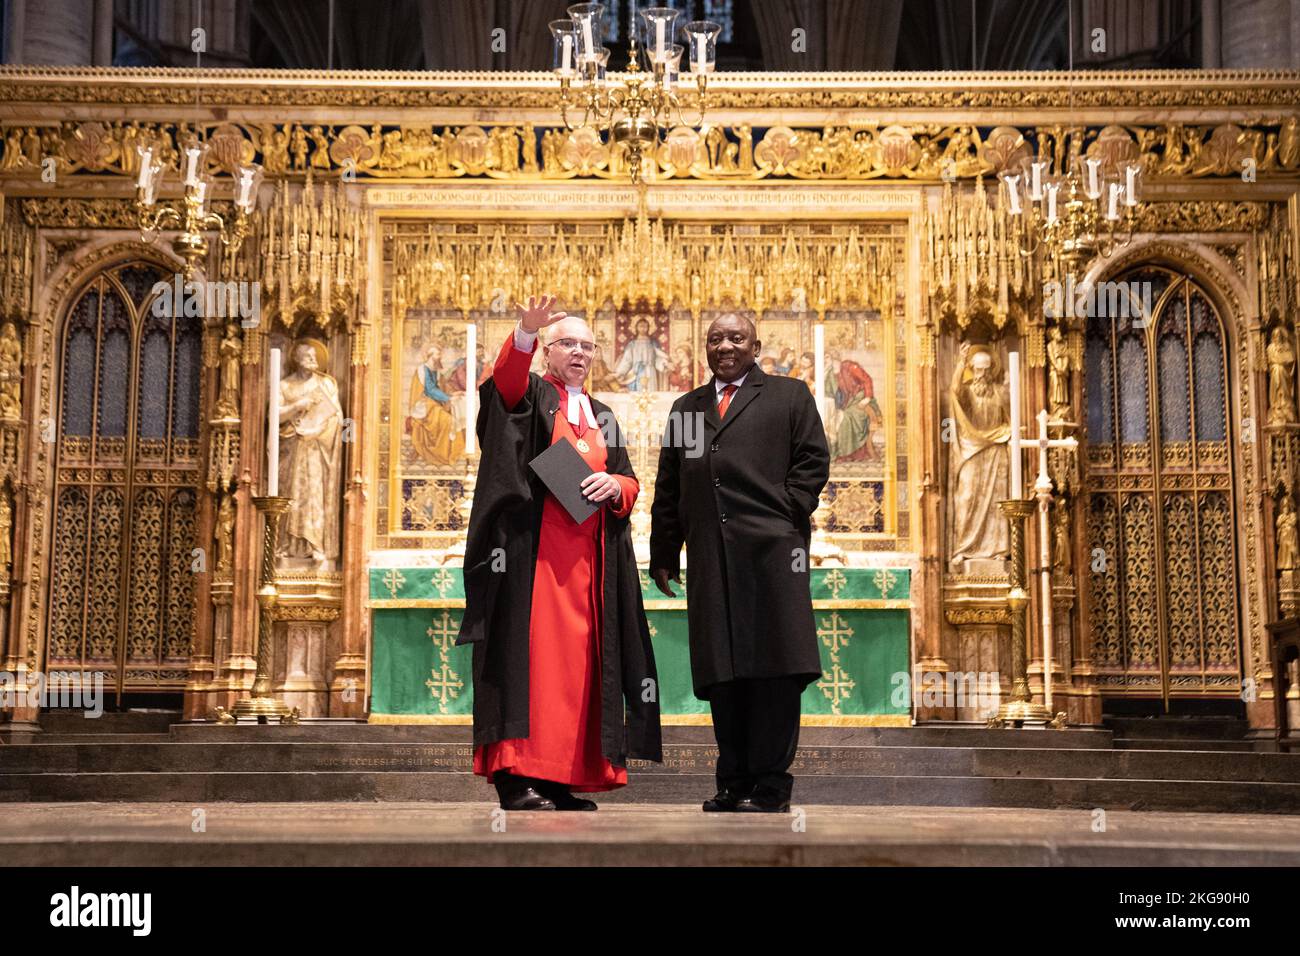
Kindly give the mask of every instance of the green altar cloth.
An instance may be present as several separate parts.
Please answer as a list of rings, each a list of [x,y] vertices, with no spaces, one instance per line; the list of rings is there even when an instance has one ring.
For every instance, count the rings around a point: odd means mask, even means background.
[[[909,659],[910,570],[903,568],[866,569],[812,569],[811,588],[823,669],[822,677],[808,686],[803,697],[804,725],[908,726],[909,722]],[[371,568],[369,579],[372,648],[370,721],[377,723],[469,723],[472,714],[471,647],[454,647],[465,599],[460,568],[420,568]],[[708,703],[695,699],[690,678],[685,594],[681,587],[675,600],[663,597],[642,569],[642,590],[659,672],[661,709],[664,725],[708,724]]]

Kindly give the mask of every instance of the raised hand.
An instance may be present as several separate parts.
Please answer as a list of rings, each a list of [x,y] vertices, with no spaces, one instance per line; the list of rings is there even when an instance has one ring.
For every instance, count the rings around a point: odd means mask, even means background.
[[[557,297],[553,295],[548,296],[544,295],[539,298],[530,295],[527,310],[516,302],[515,308],[519,318],[520,327],[529,334],[535,334],[541,330],[567,317],[567,313],[563,311],[553,313],[549,311],[557,301]]]

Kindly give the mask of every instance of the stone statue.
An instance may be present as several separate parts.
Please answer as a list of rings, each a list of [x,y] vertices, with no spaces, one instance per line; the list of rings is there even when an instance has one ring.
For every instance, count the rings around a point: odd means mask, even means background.
[[[1296,413],[1294,379],[1296,357],[1290,331],[1281,324],[1272,329],[1266,351],[1269,385],[1268,391],[1269,399],[1267,416],[1269,425],[1296,423]]]
[[[279,492],[292,500],[281,524],[278,555],[291,558],[308,558],[319,568],[323,569],[339,555],[339,519],[343,416],[336,379],[319,370],[328,357],[324,343],[305,338],[296,343],[291,351],[294,373],[280,382],[281,402],[280,479]]]
[[[227,492],[223,495],[218,511],[216,533],[216,571],[230,571],[233,563],[233,535],[235,520],[232,493]]]
[[[1067,499],[1057,498],[1054,504],[1052,527],[1053,537],[1053,546],[1052,563],[1056,569],[1068,574],[1072,566],[1072,560],[1070,536],[1070,518]]]
[[[1062,330],[1059,326],[1052,326],[1047,349],[1049,380],[1049,415],[1053,420],[1070,421],[1072,416],[1070,391],[1069,348]]]
[[[950,401],[957,432],[950,443],[950,526],[952,530],[950,560],[955,571],[965,570],[965,562],[975,559],[1002,562],[1009,551],[1009,527],[997,504],[1008,496],[1009,401],[1006,387],[994,365],[994,357],[987,348],[981,347],[972,352],[970,343],[963,343],[950,388]],[[989,567],[988,573],[998,573],[999,568]],[[970,381],[964,380],[969,369]]]
[[[242,349],[237,324],[228,323],[222,340],[219,347],[220,363],[220,386],[216,410],[217,418],[239,418],[239,397],[241,373],[241,355]]]
[[[1275,522],[1277,567],[1279,571],[1296,569],[1300,564],[1300,543],[1297,532],[1297,515],[1290,495],[1286,494],[1281,499],[1279,512]]]
[[[12,559],[12,543],[11,539],[13,522],[12,508],[10,500],[10,494],[8,488],[0,487],[0,576],[8,580]]]
[[[15,325],[11,322],[0,327],[0,418],[9,419],[19,419],[21,415],[22,347]]]

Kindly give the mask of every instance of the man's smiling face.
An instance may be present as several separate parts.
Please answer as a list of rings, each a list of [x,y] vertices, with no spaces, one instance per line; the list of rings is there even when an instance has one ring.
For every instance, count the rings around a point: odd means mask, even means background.
[[[739,315],[729,314],[718,318],[709,327],[706,334],[706,354],[710,369],[720,381],[731,382],[746,374],[754,364],[762,343],[757,339],[755,326],[749,320]]]

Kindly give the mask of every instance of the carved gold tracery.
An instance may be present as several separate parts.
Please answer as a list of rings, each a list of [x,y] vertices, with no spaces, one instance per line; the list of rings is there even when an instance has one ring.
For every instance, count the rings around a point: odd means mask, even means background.
[[[1230,450],[1233,433],[1227,340],[1223,322],[1209,296],[1191,277],[1158,267],[1139,267],[1117,278],[1121,282],[1151,283],[1151,320],[1108,315],[1109,303],[1098,302],[1100,314],[1090,317],[1086,336],[1088,509],[1087,518],[1092,575],[1091,657],[1103,695],[1173,698],[1237,695],[1241,686],[1241,629],[1238,605],[1235,504]]]
[[[380,341],[393,343],[379,354],[378,373],[393,384],[379,399],[378,474],[387,478],[377,501],[376,544],[384,548],[454,546],[463,536],[470,464],[454,444],[444,460],[419,461],[408,436],[407,400],[419,348],[437,343],[449,365],[465,349],[465,321],[476,323],[481,362],[489,362],[514,323],[509,304],[544,290],[556,292],[563,306],[592,320],[602,362],[613,368],[621,346],[615,330],[643,312],[663,312],[672,355],[685,345],[693,357],[689,377],[640,394],[598,385],[593,389],[616,409],[643,490],[633,520],[635,533],[646,532],[659,442],[672,398],[709,379],[699,344],[710,320],[725,311],[753,314],[766,350],[811,358],[815,326],[822,325],[827,352],[826,403],[839,403],[833,360],[869,356],[878,411],[868,430],[882,445],[866,458],[845,454],[834,458],[818,528],[845,551],[896,550],[912,533],[904,466],[909,409],[897,400],[899,382],[907,380],[907,328],[902,291],[907,286],[904,221],[825,222],[667,222],[641,215],[636,220],[558,223],[424,221],[406,218],[380,222],[386,283]],[[464,402],[459,383],[451,404],[453,415]]]
[[[194,555],[199,446],[198,439],[201,332],[197,320],[154,314],[153,284],[171,277],[150,263],[135,262],[107,269],[94,276],[74,299],[58,340],[59,407],[54,426],[53,542],[48,630],[48,668],[104,672],[117,692],[178,690],[184,687],[194,627]]]

